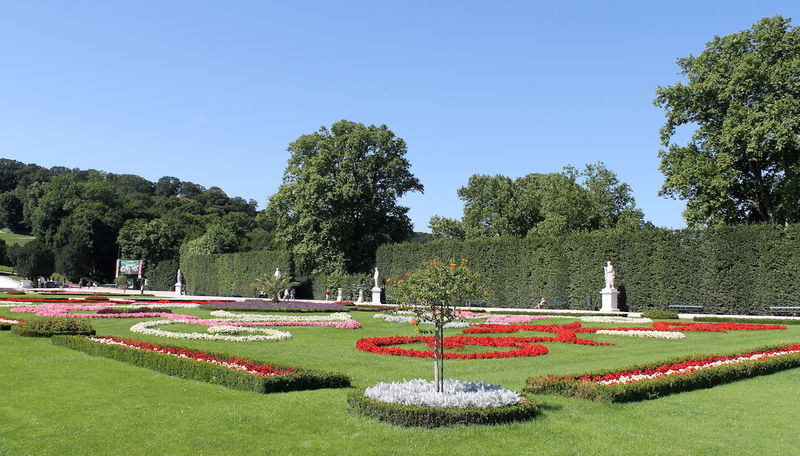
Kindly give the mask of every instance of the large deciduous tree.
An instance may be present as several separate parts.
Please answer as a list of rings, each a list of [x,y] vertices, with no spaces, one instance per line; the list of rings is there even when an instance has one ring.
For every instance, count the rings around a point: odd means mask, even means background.
[[[398,205],[398,199],[409,191],[423,191],[421,183],[410,171],[410,164],[405,157],[407,150],[406,144],[384,125],[379,127],[342,120],[332,125],[330,129],[323,127],[317,132],[301,136],[289,145],[288,150],[291,154],[280,188],[271,198],[269,209],[276,223],[276,233],[298,257],[303,259],[306,267],[315,271],[330,272],[343,269],[349,272],[364,271],[371,266],[376,248],[384,243],[406,240],[412,233],[412,226],[407,215],[408,208]]]
[[[666,122],[661,131],[661,140],[666,149],[660,151],[661,170],[666,176],[661,195],[688,200],[684,216],[690,225],[706,225],[748,222],[797,222],[800,215],[800,29],[790,26],[789,19],[776,16],[762,19],[749,30],[714,38],[700,55],[681,58],[677,62],[687,80],[668,87],[659,87],[654,103],[666,110]],[[677,128],[684,125],[695,128],[691,138],[685,146],[671,143]]]
[[[464,202],[463,219],[459,221],[438,216],[432,217],[429,225],[435,237],[460,239],[493,236],[505,236],[522,237],[529,235],[552,235],[600,229],[637,229],[645,226],[642,212],[636,208],[630,186],[619,181],[615,173],[607,169],[602,162],[586,166],[582,172],[568,165],[563,173],[531,174],[513,180],[505,176],[472,175],[466,185],[458,190],[458,195]]]

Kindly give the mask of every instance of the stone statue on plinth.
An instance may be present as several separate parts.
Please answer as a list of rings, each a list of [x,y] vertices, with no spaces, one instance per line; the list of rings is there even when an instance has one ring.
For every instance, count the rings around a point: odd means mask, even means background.
[[[179,268],[176,275],[175,292],[179,295],[183,295],[184,293],[183,282],[183,276],[182,272]]]
[[[604,268],[605,288],[608,289],[615,289],[615,270],[613,266],[609,260]]]
[[[374,286],[371,291],[372,291],[372,304],[380,304],[381,289],[379,285],[379,272],[377,267],[375,267],[374,278]]]
[[[600,291],[601,295],[601,306],[600,310],[604,312],[619,312],[618,299],[619,292],[615,287],[615,269],[609,260],[604,268],[605,287]]]

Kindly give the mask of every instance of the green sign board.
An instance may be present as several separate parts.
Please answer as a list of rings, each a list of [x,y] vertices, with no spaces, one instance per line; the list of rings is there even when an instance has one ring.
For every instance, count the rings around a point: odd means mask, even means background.
[[[132,259],[119,259],[119,273],[129,275],[139,274],[140,272],[141,261]]]

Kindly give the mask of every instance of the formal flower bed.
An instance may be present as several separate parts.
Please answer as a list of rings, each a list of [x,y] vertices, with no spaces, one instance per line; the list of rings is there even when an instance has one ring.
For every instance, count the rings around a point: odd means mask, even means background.
[[[38,316],[47,317],[95,318],[147,318],[162,317],[166,314],[171,313],[171,310],[165,309],[150,309],[146,307],[138,307],[133,311],[128,311],[133,309],[117,310],[121,306],[115,306],[106,304],[98,305],[86,305],[44,304],[44,305],[32,307],[19,307],[8,309],[12,312],[23,313],[33,313]],[[96,313],[69,313],[76,311],[92,311]]]
[[[91,338],[71,336],[54,336],[51,341],[56,345],[60,345],[96,356],[106,357],[181,378],[203,381],[239,390],[263,393],[325,388],[334,388],[350,386],[350,377],[336,373],[308,370],[292,366],[284,366],[253,359],[212,352],[200,352],[180,347],[153,344],[129,339],[107,338]]]
[[[420,379],[416,379],[402,382],[380,383],[366,389],[363,395],[382,402],[409,405],[440,407],[498,407],[521,403],[523,399],[518,393],[497,386],[482,382],[471,382],[449,379],[444,380],[444,388],[442,392],[437,393],[433,382]]]
[[[278,369],[269,364],[257,364],[232,357],[221,358],[213,356],[206,352],[199,352],[183,348],[173,348],[166,346],[116,338],[112,337],[91,337],[88,339],[101,344],[112,345],[117,345],[140,350],[146,350],[178,357],[192,359],[216,364],[231,369],[243,371],[255,375],[259,375],[265,377],[290,373],[295,372],[290,368]]]
[[[412,316],[406,315],[397,315],[381,313],[376,313],[373,318],[382,319],[388,322],[419,324],[425,324],[430,325],[435,324],[431,321],[425,320],[419,320]],[[468,322],[453,321],[444,324],[444,328],[465,328],[469,326]]]
[[[593,333],[612,330],[623,331],[646,331],[683,332],[687,331],[718,332],[724,333],[730,330],[787,330],[785,325],[770,325],[720,322],[712,323],[668,322],[656,322],[650,327],[590,328],[581,326],[580,321],[564,325],[500,325],[480,324],[472,326],[462,331],[466,334],[507,333],[513,333],[521,331],[537,331],[554,332]]]
[[[11,326],[23,322],[23,320],[14,319],[6,317],[0,317],[0,330],[10,330]]]
[[[217,310],[210,313],[214,317],[236,320],[256,322],[260,321],[279,322],[320,322],[343,321],[348,321],[352,320],[352,316],[348,313],[340,312],[319,316],[300,316],[278,315],[254,314],[239,314],[221,310]]]
[[[545,338],[501,337],[481,337],[455,336],[443,338],[444,348],[448,349],[463,348],[467,346],[502,347],[513,348],[512,350],[474,353],[443,352],[444,359],[492,359],[516,357],[530,357],[543,355],[550,352],[545,346],[531,344]],[[421,358],[433,358],[433,350],[422,351],[411,349],[404,349],[391,346],[404,344],[423,343],[432,347],[434,343],[433,336],[419,336],[409,337],[398,336],[394,337],[379,337],[359,339],[356,344],[356,349],[373,353]]]
[[[681,339],[686,337],[685,333],[674,331],[655,331],[633,330],[608,330],[602,329],[595,332],[595,334],[601,334],[617,336],[637,337],[644,338],[671,339]]]
[[[203,307],[214,310],[243,311],[249,311],[253,310],[262,311],[287,312],[322,312],[341,311],[346,309],[346,303],[324,302],[326,303],[313,302],[285,301],[276,303],[269,301],[222,302],[215,301],[203,303]]]
[[[205,333],[193,332],[179,332],[167,331],[156,329],[156,327],[176,324],[191,323],[197,323],[196,321],[190,320],[157,320],[137,323],[130,328],[131,332],[154,336],[170,338],[198,340],[215,340],[241,342],[262,341],[276,341],[289,339],[292,337],[291,333],[265,328],[259,328],[257,329],[260,334],[243,336],[237,335]],[[209,331],[214,331],[215,326],[227,326],[218,324],[208,327]]]
[[[640,318],[620,317],[598,316],[586,316],[580,318],[580,322],[603,323],[651,323],[653,320],[649,318]]]
[[[685,357],[671,360],[630,367],[614,371],[600,371],[564,376],[529,377],[526,388],[530,392],[559,394],[601,401],[619,402],[649,399],[669,394],[701,388],[706,388],[741,379],[767,374],[786,369],[800,367],[800,344],[767,347],[744,353],[723,354]]]
[[[442,392],[437,393],[433,382],[418,379],[403,382],[391,383],[379,383],[372,387],[353,391],[348,397],[348,402],[352,410],[360,414],[397,425],[406,426],[436,427],[458,424],[495,424],[532,419],[539,409],[531,400],[514,392],[481,382],[467,382],[455,380],[444,380],[444,387]]]
[[[548,319],[548,316],[534,315],[494,315],[490,316],[486,319],[486,323],[503,324],[522,324],[529,323],[535,320],[539,320]]]
[[[41,318],[33,320],[20,322],[11,327],[11,331],[18,335],[28,337],[50,337],[56,335],[94,335],[95,331],[88,321],[70,318]]]

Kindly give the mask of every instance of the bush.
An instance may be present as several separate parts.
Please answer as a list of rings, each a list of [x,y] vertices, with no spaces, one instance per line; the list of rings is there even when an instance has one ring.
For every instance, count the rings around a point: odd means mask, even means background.
[[[767,359],[741,362],[693,372],[689,374],[677,375],[641,380],[630,383],[611,385],[604,385],[589,381],[562,380],[566,377],[576,378],[602,376],[610,373],[607,369],[571,375],[539,376],[531,377],[527,380],[525,392],[562,395],[603,402],[627,402],[653,399],[672,394],[711,387],[743,379],[769,374],[788,369],[800,367],[800,352]],[[630,366],[610,372],[626,372],[702,358],[710,355],[694,355],[640,365]],[[789,345],[761,347],[750,351],[769,350]],[[735,356],[741,353],[729,353],[715,356]]]
[[[364,396],[365,387],[349,392],[347,401],[352,411],[365,416],[399,426],[414,426],[431,428],[444,426],[457,425],[486,424],[502,424],[517,421],[523,421],[531,419],[538,414],[538,406],[529,398],[520,404],[501,407],[482,408],[476,407],[459,408],[455,407],[437,407],[415,406],[382,402]]]
[[[21,322],[14,325],[10,330],[17,335],[28,337],[49,337],[57,335],[94,335],[95,331],[88,321],[71,318],[43,318]]]
[[[679,319],[678,315],[676,312],[660,309],[653,309],[642,313],[641,316],[643,318],[649,318],[653,320],[658,320]]]
[[[202,381],[237,390],[266,393],[325,388],[335,388],[348,387],[351,379],[344,374],[304,369],[288,366],[282,366],[260,360],[235,356],[237,360],[259,364],[270,364],[277,369],[291,368],[294,373],[265,377],[223,367],[217,364],[150,351],[131,348],[120,345],[109,345],[98,343],[84,337],[68,336],[60,336],[51,338],[53,344],[60,345],[92,355],[109,358],[181,378]],[[223,359],[232,358],[226,353],[204,352],[210,356]],[[169,348],[182,348],[168,345],[160,345]]]

